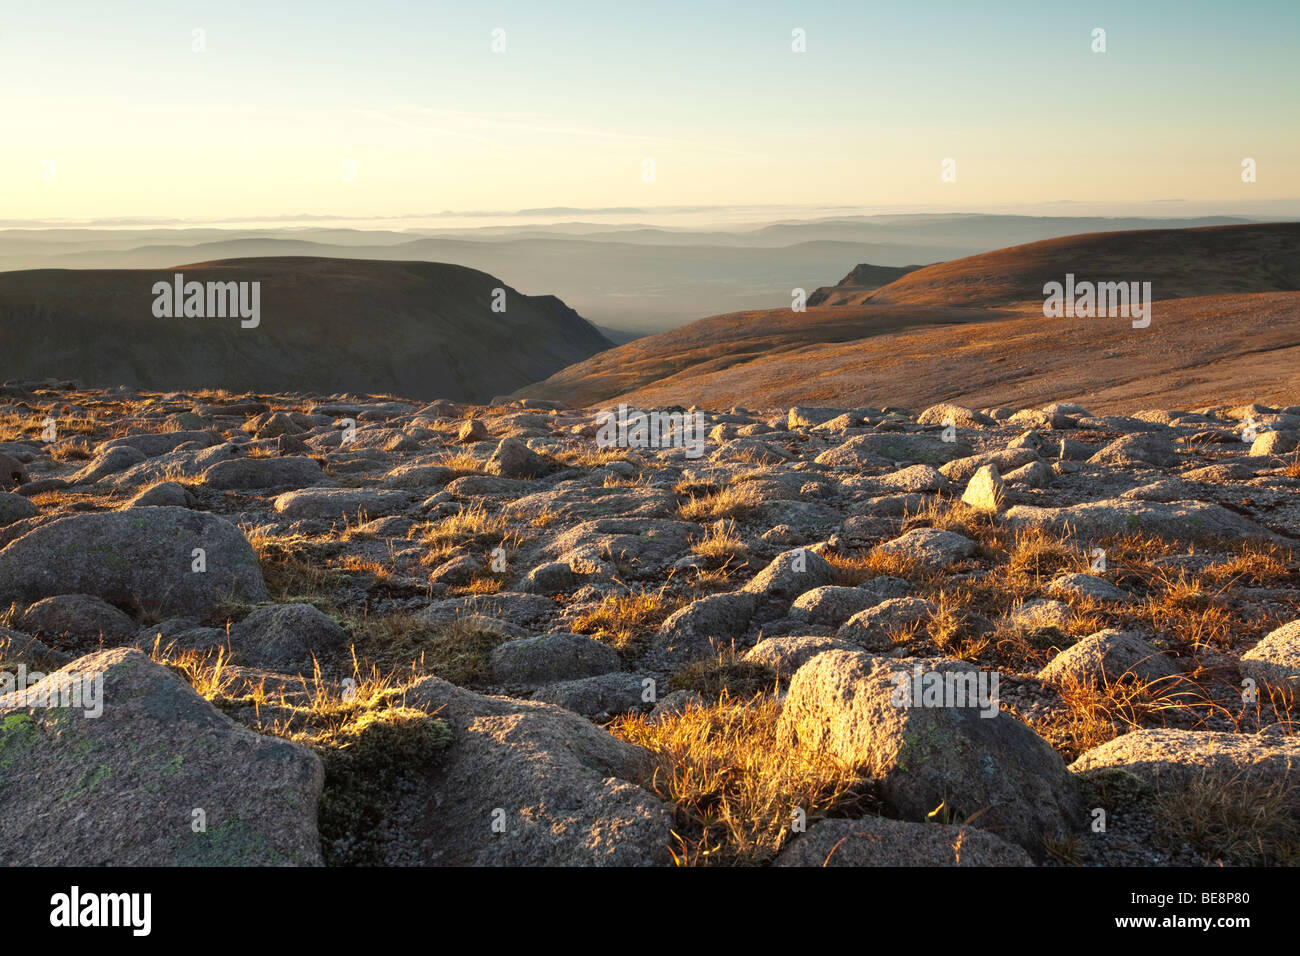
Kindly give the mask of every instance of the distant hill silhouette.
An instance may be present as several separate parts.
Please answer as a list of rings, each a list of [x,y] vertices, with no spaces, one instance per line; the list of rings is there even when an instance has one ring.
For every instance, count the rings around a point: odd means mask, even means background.
[[[783,308],[714,316],[598,354],[516,393],[520,397],[555,398],[595,407],[625,401],[634,404],[768,407],[801,403],[836,405],[927,405],[944,399],[976,405],[1015,405],[1076,398],[1098,408],[1123,408],[1147,397],[1153,404],[1252,401],[1258,396],[1298,397],[1300,378],[1300,223],[1091,234],[1048,240],[917,269],[881,288],[858,305],[812,307],[802,314]],[[1134,330],[1127,319],[1043,318],[1043,283],[1062,280],[1068,271],[1082,279],[1151,281],[1155,305],[1150,328]]]
[[[526,296],[491,275],[464,267],[428,262],[279,257],[212,261],[155,270],[38,270],[0,273],[0,379],[50,376],[103,385],[119,384],[158,389],[226,388],[235,391],[288,391],[391,393],[421,399],[483,401],[541,378],[613,345],[593,326],[554,296]],[[178,271],[190,282],[260,282],[260,326],[242,329],[239,318],[158,318],[153,314],[155,282],[170,282]],[[494,289],[505,289],[505,312],[492,311]]]

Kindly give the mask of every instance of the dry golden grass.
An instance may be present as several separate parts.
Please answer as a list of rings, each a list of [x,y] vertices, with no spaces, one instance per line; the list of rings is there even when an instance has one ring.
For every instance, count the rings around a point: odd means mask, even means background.
[[[1055,685],[1064,707],[1039,716],[1022,717],[1029,726],[1042,737],[1069,763],[1083,753],[1130,731],[1148,725],[1165,711],[1175,708],[1210,711],[1214,706],[1184,679],[1176,684],[1168,680],[1144,682],[1127,675],[1119,679],[1094,682],[1067,676]]]
[[[234,678],[226,669],[229,662],[226,648],[219,648],[214,652],[202,652],[192,649],[178,651],[163,646],[159,635],[149,653],[152,659],[179,672],[191,685],[198,694],[208,700],[227,696]],[[265,698],[264,688],[258,688],[255,695],[259,701]]]
[[[515,550],[525,543],[525,538],[519,531],[510,529],[510,523],[504,514],[490,513],[482,503],[476,503],[436,522],[413,529],[410,536],[419,535],[420,544],[431,550],[422,556],[421,563],[429,567],[443,562],[454,549],[467,545],[487,548],[502,547],[509,551]]]
[[[1294,554],[1276,544],[1253,542],[1243,542],[1242,549],[1226,560],[1209,565],[1204,572],[1211,582],[1251,586],[1276,586],[1289,582],[1300,582],[1300,573],[1296,569]]]
[[[484,462],[467,452],[463,451],[447,451],[435,459],[433,463],[450,469],[456,478],[467,475],[484,473]]]
[[[681,519],[689,521],[700,521],[742,517],[752,514],[761,503],[757,490],[747,483],[731,485],[716,492],[708,493],[702,497],[691,496],[688,500],[680,504],[678,509]]]
[[[930,500],[915,513],[905,516],[902,526],[903,533],[918,528],[927,527],[955,532],[977,541],[995,531],[994,518],[989,514],[975,510],[959,499],[936,497]]]
[[[587,468],[603,467],[616,462],[627,460],[627,455],[625,450],[613,448],[601,448],[584,443],[583,445],[563,449],[554,455],[554,460],[559,463],[570,467]]]
[[[828,755],[801,751],[780,745],[777,734],[781,703],[768,696],[747,701],[726,697],[705,707],[687,706],[683,711],[652,721],[645,716],[622,717],[609,727],[614,735],[650,750],[656,759],[647,775],[643,785],[676,807],[677,824],[674,858],[679,865],[760,864],[769,861],[790,838],[797,811],[802,811],[809,823],[839,803],[857,799],[858,773]]]
[[[728,462],[750,464],[762,468],[767,468],[779,463],[780,459],[773,456],[766,450],[750,447],[746,447],[736,450],[729,450]]]
[[[938,651],[947,656],[968,661],[976,661],[988,650],[992,643],[990,635],[979,634],[971,622],[969,612],[970,592],[942,590],[933,599],[935,607],[920,625],[921,629]]]
[[[1160,605],[1172,612],[1204,610],[1217,598],[1222,597],[1223,591],[1212,592],[1198,576],[1191,574],[1184,568],[1172,569],[1162,568],[1158,575]]]
[[[698,568],[692,569],[691,583],[702,594],[729,590],[734,586],[733,575],[736,570],[729,565],[725,565],[717,568]]]
[[[1011,541],[1007,556],[1006,573],[1012,576],[1025,576],[1037,582],[1070,572],[1088,573],[1089,567],[1088,557],[1082,550],[1059,536],[1040,528],[1020,530]]]
[[[452,596],[467,596],[493,594],[499,592],[505,583],[505,577],[488,574],[474,576],[467,584],[454,586],[450,588],[448,593]]]
[[[1013,613],[1022,602],[1022,598],[1017,598],[998,621],[991,639],[994,653],[999,662],[1012,665],[1026,671],[1037,671],[1047,664],[1057,653],[1074,643],[1077,638],[1090,635],[1106,628],[1109,622],[1107,617],[1100,609],[1100,602],[1087,597],[1074,597],[1071,601],[1065,620],[1060,626],[1042,620]]]
[[[559,512],[546,508],[531,519],[529,523],[532,527],[539,529],[543,529],[560,520],[561,516]]]
[[[748,700],[763,692],[775,692],[780,688],[776,672],[766,665],[748,661],[733,646],[721,650],[716,657],[695,661],[674,675],[670,683],[671,690],[688,690],[697,693],[710,702],[725,698]]]
[[[496,645],[510,639],[473,615],[434,623],[404,613],[383,615],[351,614],[343,616],[343,625],[354,640],[354,656],[364,662],[353,669],[401,681],[411,681],[427,675],[434,675],[459,686],[474,687],[489,683],[489,655]]]
[[[311,677],[299,677],[291,694],[268,690],[265,683],[240,687],[240,694],[231,697],[234,681],[224,670],[224,654],[204,655],[189,651],[174,655],[155,647],[153,659],[180,672],[201,696],[224,708],[254,707],[250,724],[257,732],[277,736],[319,749],[341,747],[371,720],[391,718],[395,713],[415,719],[431,715],[405,706],[403,682],[396,674],[382,674],[377,668],[364,666],[353,656],[351,677],[347,680],[326,680],[317,665]]]
[[[78,416],[60,418],[56,419],[57,436],[61,439],[71,435],[94,436],[100,428],[99,424],[92,418]]]
[[[303,535],[281,536],[267,534],[260,529],[244,527],[245,535],[256,553],[273,601],[277,603],[310,603],[326,610],[334,609],[335,593],[347,580],[347,575],[340,569],[329,565],[331,546],[320,544]]]
[[[210,389],[198,389],[192,393],[196,400],[205,404],[228,404],[244,397],[243,393],[233,393],[224,388]]]
[[[703,538],[691,542],[691,552],[705,559],[707,568],[716,569],[734,562],[744,562],[747,558],[747,549],[742,539],[737,532],[735,520],[722,519],[713,523]]]
[[[1172,845],[1189,845],[1205,856],[1207,864],[1223,861],[1239,866],[1300,865],[1300,790],[1285,777],[1262,787],[1253,775],[1240,773],[1229,776],[1203,776],[1187,786],[1163,791],[1155,797],[1155,813],[1160,835]]]
[[[60,511],[74,510],[75,506],[91,505],[107,508],[113,506],[114,492],[52,490],[29,496],[29,500],[43,510]]]
[[[372,575],[377,583],[387,583],[391,581],[392,575],[390,568],[379,560],[350,554],[344,556],[338,563],[338,567],[349,573],[363,573]]]
[[[836,584],[844,586],[857,586],[879,576],[890,576],[911,580],[928,576],[919,560],[913,556],[900,552],[889,552],[874,548],[863,554],[846,555],[828,551],[821,556],[836,569]]]
[[[648,472],[642,472],[632,476],[626,477],[615,475],[607,475],[602,482],[602,487],[608,489],[620,488],[624,489],[639,488],[647,488],[651,487],[652,474]]]
[[[1300,448],[1282,459],[1283,475],[1288,478],[1300,478]]]
[[[53,460],[63,463],[73,461],[82,461],[90,459],[92,455],[89,443],[83,440],[73,440],[59,443],[51,449],[50,454]]]
[[[625,653],[636,653],[644,639],[675,611],[687,603],[687,599],[679,595],[669,593],[665,585],[656,590],[640,590],[627,594],[606,596],[596,608],[582,611],[569,623],[573,632],[589,635]]]

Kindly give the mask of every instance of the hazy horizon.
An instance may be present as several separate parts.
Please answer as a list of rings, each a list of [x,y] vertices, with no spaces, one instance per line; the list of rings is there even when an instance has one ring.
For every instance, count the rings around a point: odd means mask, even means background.
[[[287,213],[257,217],[137,217],[46,219],[0,219],[0,230],[73,228],[114,230],[211,229],[276,229],[285,231],[341,228],[427,232],[477,229],[589,225],[602,228],[655,228],[686,231],[735,230],[784,222],[919,216],[1015,216],[1029,218],[1125,218],[1178,219],[1228,215],[1262,221],[1300,219],[1300,198],[1275,200],[1215,201],[1160,200],[1144,202],[1067,202],[971,206],[844,206],[812,205],[776,206],[760,204],[721,206],[568,207],[507,210],[448,210],[388,216]]]

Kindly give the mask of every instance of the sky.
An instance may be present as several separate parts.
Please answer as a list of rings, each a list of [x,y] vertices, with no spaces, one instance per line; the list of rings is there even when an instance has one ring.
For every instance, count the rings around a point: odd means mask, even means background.
[[[442,211],[749,205],[977,209],[1035,203],[1251,203],[1300,197],[1300,2],[1274,2],[852,2],[517,2],[187,2],[183,0],[0,0],[0,220],[80,220],[147,217],[202,221],[308,215],[381,218]],[[1241,181],[1245,158],[1255,159],[1256,182]],[[1093,52],[1097,28],[1105,30],[1105,52]],[[804,31],[805,52],[793,50],[795,30]]]

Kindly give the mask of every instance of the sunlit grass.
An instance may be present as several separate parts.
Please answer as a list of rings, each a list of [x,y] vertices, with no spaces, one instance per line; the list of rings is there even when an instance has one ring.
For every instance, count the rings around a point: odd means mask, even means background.
[[[746,700],[726,696],[707,706],[691,706],[655,720],[642,715],[619,718],[609,728],[615,736],[648,749],[656,757],[642,784],[676,807],[674,858],[679,865],[758,864],[768,862],[794,834],[793,825],[800,815],[810,823],[841,801],[853,799],[859,779],[854,770],[827,754],[794,750],[781,744],[776,733],[782,705],[770,695]]]

